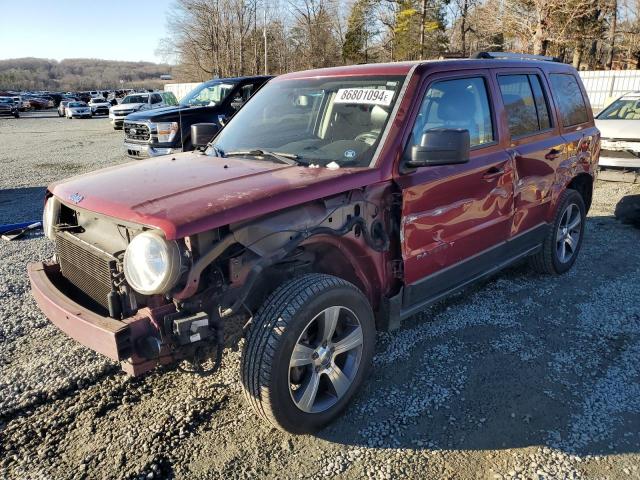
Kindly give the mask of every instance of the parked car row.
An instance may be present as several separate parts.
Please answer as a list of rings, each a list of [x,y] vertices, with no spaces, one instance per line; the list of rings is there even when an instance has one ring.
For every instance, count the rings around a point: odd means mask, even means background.
[[[61,102],[73,100],[89,103],[93,100],[107,100],[110,106],[118,104],[118,99],[122,98],[128,94],[136,92],[132,89],[120,90],[100,90],[68,92],[32,91],[14,92],[16,91],[0,91],[0,97],[13,97],[17,103],[19,111],[36,110],[41,110],[51,108],[58,108]],[[101,108],[99,113],[103,113]]]
[[[28,265],[34,298],[51,321],[70,336],[116,361],[131,375],[141,375],[161,365],[189,359],[197,372],[212,373],[221,365],[227,325],[246,332],[239,377],[248,403],[269,424],[293,433],[315,432],[332,421],[345,409],[367,376],[376,345],[376,330],[389,331],[432,304],[525,258],[540,272],[557,275],[570,271],[581,250],[600,151],[600,136],[582,83],[575,69],[546,57],[497,52],[477,55],[475,59],[361,65],[291,73],[276,77],[225,79],[208,82],[177,105],[153,109],[168,99],[156,93],[126,97],[121,106],[139,110],[113,119],[124,123],[127,144],[172,149],[177,136],[186,148],[185,128],[200,112],[208,122],[192,123],[188,139],[197,152],[183,152],[121,165],[55,183],[47,190],[43,222],[45,234],[56,243],[56,256],[47,262]],[[199,362],[211,358],[211,369],[205,370]]]

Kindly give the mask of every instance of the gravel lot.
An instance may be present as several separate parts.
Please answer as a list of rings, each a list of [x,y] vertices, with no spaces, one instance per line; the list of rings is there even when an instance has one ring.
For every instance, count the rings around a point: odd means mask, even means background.
[[[203,378],[167,368],[139,379],[129,379],[113,364],[65,337],[46,321],[30,296],[25,264],[52,255],[51,245],[42,235],[0,245],[0,478],[40,479],[89,478],[315,478],[337,476],[342,478],[561,479],[640,479],[640,230],[613,218],[619,200],[640,193],[640,185],[598,182],[583,249],[575,268],[563,277],[538,276],[522,265],[424,312],[407,322],[399,332],[379,335],[373,374],[344,417],[317,436],[290,436],[264,426],[244,404],[238,380],[239,352],[229,348],[222,368],[215,376]],[[34,220],[41,216],[43,186],[54,180],[126,161],[122,154],[122,131],[114,132],[106,119],[74,120],[58,119],[55,113],[0,120],[0,223]]]

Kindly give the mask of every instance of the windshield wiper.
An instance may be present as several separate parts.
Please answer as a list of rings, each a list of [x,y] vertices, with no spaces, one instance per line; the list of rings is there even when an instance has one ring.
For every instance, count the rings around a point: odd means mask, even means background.
[[[300,155],[283,152],[274,152],[266,150],[258,149],[254,149],[252,150],[238,151],[224,152],[224,157],[233,156],[267,156],[288,165],[299,165],[301,162],[302,164]]]

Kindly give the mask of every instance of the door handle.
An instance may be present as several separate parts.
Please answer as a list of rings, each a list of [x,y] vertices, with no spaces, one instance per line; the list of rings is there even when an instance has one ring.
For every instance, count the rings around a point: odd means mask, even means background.
[[[505,171],[504,168],[492,167],[486,171],[481,178],[486,179],[492,179],[497,177],[503,175]]]
[[[557,159],[562,152],[560,150],[553,148],[547,153],[546,153],[544,158],[547,160],[553,160]]]

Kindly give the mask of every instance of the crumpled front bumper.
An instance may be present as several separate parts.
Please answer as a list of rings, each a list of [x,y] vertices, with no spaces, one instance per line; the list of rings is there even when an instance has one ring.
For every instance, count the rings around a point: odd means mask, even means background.
[[[121,362],[122,369],[131,375],[138,376],[154,368],[160,364],[167,364],[177,359],[166,346],[161,346],[157,356],[151,359],[143,357],[138,351],[138,344],[151,337],[159,339],[159,323],[164,316],[175,311],[174,305],[170,304],[153,309],[147,308],[140,309],[137,314],[124,320],[118,320],[100,315],[74,301],[58,288],[61,278],[59,265],[46,263],[30,263],[27,268],[33,295],[40,308],[49,320],[66,334],[87,347],[113,360]]]
[[[599,166],[608,167],[640,168],[640,141],[629,141],[621,140],[601,139],[601,148],[599,162]]]

